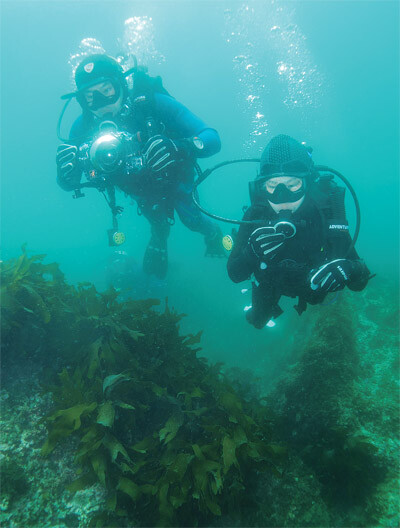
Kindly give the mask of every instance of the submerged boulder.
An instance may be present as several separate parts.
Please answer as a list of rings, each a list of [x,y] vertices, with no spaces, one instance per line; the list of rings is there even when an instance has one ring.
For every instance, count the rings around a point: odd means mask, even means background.
[[[279,429],[282,439],[290,445],[292,454],[299,456],[315,475],[320,483],[324,499],[329,506],[332,524],[364,526],[379,523],[383,526],[394,526],[398,519],[393,499],[398,493],[397,479],[399,470],[398,456],[399,438],[398,363],[398,329],[394,321],[397,308],[396,301],[388,288],[382,295],[382,286],[374,284],[362,294],[344,293],[337,303],[314,311],[309,320],[312,325],[302,351],[296,351],[297,360],[281,378],[269,398],[269,403],[279,416]]]

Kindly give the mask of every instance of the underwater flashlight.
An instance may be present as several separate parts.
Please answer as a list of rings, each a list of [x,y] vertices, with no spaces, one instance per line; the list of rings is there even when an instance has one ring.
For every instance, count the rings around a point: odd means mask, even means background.
[[[92,164],[96,169],[106,173],[115,171],[125,158],[126,156],[123,137],[121,133],[119,133],[117,126],[113,121],[104,121],[99,125],[100,134],[93,142],[89,151],[89,158]]]
[[[106,173],[115,171],[121,163],[125,156],[124,147],[122,138],[117,135],[111,133],[107,133],[97,138],[92,144],[89,153],[90,161],[95,168]]]

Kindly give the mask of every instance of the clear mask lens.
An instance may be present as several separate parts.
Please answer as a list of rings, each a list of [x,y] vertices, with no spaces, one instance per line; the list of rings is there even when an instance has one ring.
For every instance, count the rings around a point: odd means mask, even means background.
[[[278,177],[277,179],[272,178],[268,179],[265,183],[265,189],[269,194],[273,194],[279,186],[284,186],[289,192],[294,193],[302,189],[303,185],[303,180],[292,176],[289,180],[285,181],[280,181]]]

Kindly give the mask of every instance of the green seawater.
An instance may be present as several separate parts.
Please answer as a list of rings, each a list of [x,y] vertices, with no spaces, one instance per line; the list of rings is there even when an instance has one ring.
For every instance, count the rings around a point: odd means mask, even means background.
[[[205,258],[203,238],[176,221],[169,240],[169,270],[166,282],[154,284],[148,294],[165,300],[180,313],[188,314],[179,322],[182,334],[202,332],[200,355],[234,369],[241,380],[249,378],[258,397],[267,396],[282,421],[278,436],[297,455],[288,472],[304,483],[304,495],[315,493],[318,513],[307,503],[301,511],[303,496],[295,496],[293,510],[282,500],[286,513],[271,517],[264,525],[351,526],[396,526],[400,502],[395,449],[398,444],[398,369],[399,215],[399,5],[397,1],[183,1],[41,1],[1,0],[1,259],[17,258],[26,242],[29,255],[46,254],[45,262],[57,262],[71,284],[92,282],[100,292],[106,288],[106,264],[113,249],[108,247],[106,231],[110,226],[110,212],[101,194],[87,189],[85,198],[74,200],[55,183],[56,124],[63,105],[59,96],[73,89],[70,56],[79,52],[82,39],[95,38],[111,56],[120,53],[127,40],[141,63],[148,65],[150,75],[160,75],[169,92],[221,134],[222,152],[200,162],[202,170],[229,159],[258,157],[269,138],[285,132],[313,147],[313,161],[339,170],[351,181],[361,205],[361,229],[356,250],[376,276],[362,294],[342,294],[335,305],[310,308],[301,318],[293,309],[294,299],[283,300],[284,312],[273,329],[255,330],[245,322],[243,310],[251,298],[228,279],[225,260]],[[201,202],[210,212],[240,219],[243,205],[249,205],[248,182],[256,176],[256,164],[226,167],[215,173],[199,188]],[[329,362],[328,347],[350,350],[356,366],[338,354],[324,397],[344,401],[341,413],[330,407],[335,425],[327,419],[318,430],[322,442],[315,453],[307,449],[312,437],[311,401],[303,399],[307,367],[316,377],[329,374],[318,369],[311,358]],[[18,377],[18,357],[9,377],[3,368],[3,388],[11,396],[5,399],[2,445],[17,446],[23,431],[35,431],[35,421],[23,418],[32,403]],[[119,193],[117,203],[126,207],[119,223],[127,238],[125,248],[139,269],[151,229],[132,201]],[[379,452],[388,451],[383,471],[378,462],[368,474],[359,473],[353,468],[370,464],[370,438]],[[372,483],[362,498],[343,484],[343,474]],[[65,117],[62,131],[65,135],[80,108],[72,106]],[[285,488],[266,483],[264,488],[267,497],[281,497]],[[38,400],[33,414],[39,420],[51,403]],[[354,205],[348,193],[346,204],[351,227],[355,225]],[[357,505],[338,499],[338,486],[346,489]],[[10,502],[3,525],[17,526]],[[30,526],[43,526],[44,520],[36,511]],[[342,428],[354,436],[349,445],[343,442]],[[341,458],[342,450],[357,453],[355,458]],[[25,490],[25,478],[18,474],[15,481]],[[318,486],[309,483],[310,474],[317,475]],[[339,389],[352,386],[349,398]],[[41,464],[39,457],[33,459],[33,471]],[[225,233],[230,233],[231,225],[220,224]],[[350,381],[339,372],[350,370]],[[334,444],[327,439],[334,428]],[[333,471],[342,464],[344,474]],[[21,414],[11,411],[16,404]],[[318,391],[311,398],[323,398]]]

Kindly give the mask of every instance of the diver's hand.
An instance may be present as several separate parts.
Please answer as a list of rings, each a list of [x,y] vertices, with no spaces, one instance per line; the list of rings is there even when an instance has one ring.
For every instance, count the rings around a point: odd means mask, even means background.
[[[283,233],[276,233],[275,228],[273,227],[261,227],[253,231],[249,237],[248,244],[251,251],[255,254],[258,259],[264,263],[274,258],[283,244],[286,238]]]
[[[187,153],[185,147],[185,140],[174,140],[162,135],[156,135],[148,140],[143,149],[143,161],[145,166],[155,172],[164,171],[172,167],[187,157]]]
[[[221,229],[215,225],[214,228],[214,232],[204,237],[206,248],[205,252],[205,256],[211,257],[226,258],[226,253],[223,246],[222,241],[223,235]]]
[[[71,184],[73,180],[72,174],[77,165],[77,152],[78,150],[76,146],[67,144],[60,144],[57,149],[56,160],[59,183],[64,184]]]
[[[351,275],[353,270],[353,265],[352,261],[345,259],[337,259],[323,265],[320,268],[312,270],[309,277],[310,286],[313,291],[325,292],[326,293],[342,290],[351,279]]]

